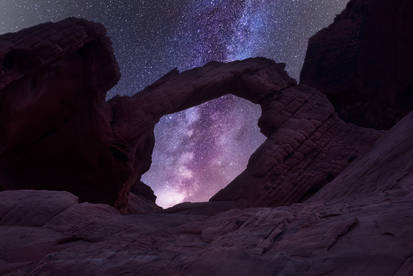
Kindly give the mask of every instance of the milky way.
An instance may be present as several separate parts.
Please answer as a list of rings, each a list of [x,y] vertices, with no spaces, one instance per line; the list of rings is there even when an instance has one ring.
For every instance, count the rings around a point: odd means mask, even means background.
[[[108,30],[108,35],[112,38],[116,56],[121,67],[122,79],[109,93],[109,98],[115,95],[133,95],[175,67],[184,70],[203,65],[211,60],[226,61],[262,56],[287,63],[287,69],[292,77],[298,78],[305,54],[308,38],[321,28],[327,26],[344,7],[348,0],[166,0],[159,1],[131,0],[116,1],[80,0],[0,0],[0,33],[15,31],[25,27],[47,21],[56,21],[69,16],[82,17],[103,23]],[[232,96],[226,96],[197,107],[163,117],[155,129],[156,141],[151,170],[144,175],[143,181],[150,185],[158,196],[158,204],[166,207],[182,201],[205,201],[219,189],[223,187],[245,168],[250,155],[264,140],[257,127],[257,121],[261,112],[258,106]]]
[[[205,201],[239,174],[246,167],[249,157],[265,139],[256,125],[261,112],[260,107],[233,96],[226,96],[198,107],[166,117],[160,122],[155,131],[157,144],[153,156],[153,163],[157,164],[142,178],[145,183],[161,183],[157,186],[158,204],[165,206],[170,206],[183,201]],[[211,60],[229,61],[258,56],[276,57],[282,55],[269,55],[269,47],[277,37],[277,32],[283,32],[283,17],[277,15],[282,7],[279,1],[248,0],[242,1],[204,1],[191,2],[185,10],[184,19],[175,40],[190,42],[185,62],[179,67],[185,69],[202,65]],[[298,68],[290,68],[290,73],[297,76]],[[292,58],[303,57],[303,50]],[[285,46],[274,44],[283,52]]]

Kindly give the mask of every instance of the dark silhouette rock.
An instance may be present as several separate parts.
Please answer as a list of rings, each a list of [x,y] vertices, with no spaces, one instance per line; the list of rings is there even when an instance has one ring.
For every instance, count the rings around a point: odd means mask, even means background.
[[[408,0],[351,0],[342,14],[338,15],[333,24],[319,32],[310,39],[307,54],[301,75],[301,83],[314,87],[325,93],[334,105],[341,118],[348,122],[352,122],[361,126],[382,129],[390,128],[400,119],[413,109],[413,82],[411,65],[413,64],[413,38],[410,34],[409,28],[413,25],[413,2]]]
[[[110,148],[113,139],[110,125],[111,111],[110,107],[105,101],[106,92],[117,82],[120,76],[110,41],[105,35],[105,28],[101,25],[78,19],[68,19],[55,24],[47,23],[15,33],[0,36],[0,62],[3,66],[0,77],[0,189],[46,189],[71,191],[85,201],[114,204],[117,198],[117,190],[122,182],[122,166],[118,166]]]
[[[153,202],[142,196],[137,195],[133,193],[130,193],[128,199],[127,206],[123,211],[128,214],[143,214],[154,213],[158,213],[162,211],[162,208],[158,206]]]
[[[147,185],[140,181],[131,187],[130,192],[138,196],[141,196],[147,199],[152,202],[155,202],[157,197],[156,196],[154,193],[154,191]]]
[[[193,203],[191,202],[187,202],[181,203],[169,208],[164,210],[164,213],[175,214],[181,214],[200,215],[211,216],[239,207],[233,202],[219,201],[213,202],[197,202]]]
[[[105,28],[101,25],[84,20],[71,18],[54,24],[50,23],[44,24],[18,32],[0,36],[0,61],[3,65],[0,76],[0,190],[17,189],[42,189],[70,191],[84,201],[114,205],[121,209],[126,208],[129,194],[124,192],[120,197],[124,184],[134,172],[119,147],[123,146],[114,136],[111,125],[112,117],[112,106],[105,100],[107,91],[116,84],[120,76],[109,38],[107,38]],[[153,194],[142,186],[139,191],[139,197],[134,197],[133,212],[140,212],[138,207],[159,209],[154,203],[155,199]]]

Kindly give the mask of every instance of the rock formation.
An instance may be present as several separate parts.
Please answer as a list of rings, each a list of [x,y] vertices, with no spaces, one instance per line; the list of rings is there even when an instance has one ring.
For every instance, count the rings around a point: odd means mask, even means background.
[[[318,33],[311,38],[301,76],[301,82],[324,92],[332,102],[340,116],[346,121],[355,123],[362,126],[380,129],[390,128],[413,108],[413,83],[412,72],[413,56],[411,52],[413,45],[413,38],[410,29],[413,24],[413,2],[408,0],[352,0],[348,5],[344,12],[338,16],[333,24]]]
[[[302,201],[330,181],[353,160],[366,151],[382,132],[362,128],[342,122],[336,115],[332,106],[321,92],[304,86],[297,86],[294,80],[288,77],[283,65],[263,58],[258,58],[224,64],[216,62],[210,63],[203,67],[181,73],[174,70],[158,81],[133,97],[115,97],[111,102],[114,111],[112,124],[117,140],[126,142],[132,150],[124,151],[125,159],[134,160],[137,179],[150,167],[152,150],[147,145],[153,145],[153,128],[162,116],[183,110],[224,95],[230,93],[261,105],[263,113],[259,123],[261,130],[268,138],[252,157],[246,170],[226,188],[213,197],[211,201],[233,201],[240,207],[263,206],[278,206]]]
[[[368,149],[381,133],[372,129],[363,129],[353,125],[344,123],[335,113],[332,105],[328,102],[327,98],[318,91],[308,87],[296,86],[284,90],[266,100],[266,104],[262,105],[263,113],[259,123],[263,132],[268,138],[263,144],[252,156],[248,164],[247,169],[225,188],[212,197],[211,201],[236,201],[241,207],[260,206],[281,206],[303,201],[310,197],[339,174],[346,167]]]
[[[137,206],[157,210],[153,193],[148,192],[143,183],[133,179],[127,189],[137,182],[141,186],[132,196],[122,192],[127,181],[134,172],[134,167],[126,160],[119,149],[123,147],[122,141],[117,141],[111,127],[112,117],[112,107],[105,99],[107,91],[116,84],[120,76],[109,38],[105,37],[106,31],[102,25],[79,19],[71,18],[55,24],[47,23],[12,34],[7,34],[0,37],[0,122],[0,190],[15,189],[42,189],[70,191],[78,196],[81,201],[105,203],[140,212]],[[130,196],[134,199],[134,207],[126,206]]]
[[[125,198],[131,186],[150,168],[152,152],[155,140],[153,131],[156,124],[162,116],[189,108],[230,93],[234,94],[256,103],[263,101],[270,95],[285,88],[296,84],[294,80],[290,78],[284,70],[285,65],[261,58],[228,63],[211,62],[203,67],[180,73],[176,69],[132,97],[115,97],[111,101],[113,117],[111,124],[116,141],[120,141],[116,146],[116,152],[134,168],[129,178],[125,183],[119,198]]]
[[[0,274],[5,275],[119,275],[127,274],[152,275],[375,275],[390,275],[405,276],[413,274],[413,208],[413,163],[411,157],[413,146],[413,112],[377,142],[365,157],[357,159],[334,181],[329,184],[310,202],[295,204],[288,207],[235,209],[216,215],[167,214],[123,215],[109,205],[79,203],[76,197],[66,192],[34,191],[8,191],[0,193]],[[378,179],[379,185],[374,187]]]
[[[106,92],[119,80],[119,71],[103,26],[78,19],[40,25],[17,33],[0,36],[0,190],[0,211],[0,275],[328,275],[386,275],[405,276],[413,274],[413,119],[409,67],[413,54],[406,50],[411,41],[406,23],[411,21],[413,8],[409,1],[397,0],[398,6],[384,1],[353,0],[334,23],[311,39],[300,85],[288,76],[283,65],[262,58],[226,63],[211,62],[203,67],[180,73],[174,70],[133,97],[117,97],[105,102]],[[152,190],[139,180],[141,175],[149,169],[154,142],[153,128],[161,117],[208,101],[230,93],[261,105],[262,114],[258,125],[268,140],[252,155],[245,171],[208,202],[180,204],[163,211],[153,203],[156,198]],[[392,128],[385,131],[357,126],[351,123],[378,128]],[[381,40],[384,53],[374,44]]]
[[[230,93],[261,105],[263,112],[259,125],[268,139],[253,157],[246,171],[227,188],[214,197],[213,201],[233,201],[239,206],[278,206],[302,201],[331,180],[354,159],[369,148],[381,132],[359,128],[342,122],[334,113],[334,109],[320,92],[304,86],[297,86],[284,70],[285,65],[262,58],[251,59],[229,63],[212,62],[203,67],[180,73],[174,70],[152,85],[132,97],[116,97],[107,103],[105,99],[106,91],[115,84],[119,77],[118,68],[103,26],[76,19],[69,19],[55,24],[44,24],[21,32],[0,37],[3,69],[0,126],[3,130],[2,149],[0,156],[0,175],[3,189],[43,189],[68,191],[78,196],[81,201],[110,204],[126,212],[141,212],[137,208],[158,210],[154,204],[153,194],[146,191],[139,178],[150,168],[152,151],[154,146],[154,127],[162,116],[189,108]],[[143,194],[129,194],[132,187]],[[129,198],[133,199],[133,207],[128,205]]]
[[[155,213],[162,211],[162,208],[156,205],[155,200],[156,202],[156,197],[152,189],[141,181],[138,181],[130,190],[127,206],[125,212],[129,214]]]
[[[117,160],[110,147],[113,137],[110,125],[111,115],[110,105],[105,102],[106,93],[118,80],[120,76],[117,64],[114,58],[110,41],[105,35],[104,26],[77,19],[69,19],[55,24],[47,23],[12,34],[7,34],[0,37],[0,62],[2,66],[0,76],[0,189],[45,189],[69,191],[79,196],[82,201],[99,202],[114,204],[117,198],[117,191],[122,182],[122,176],[125,169]]]

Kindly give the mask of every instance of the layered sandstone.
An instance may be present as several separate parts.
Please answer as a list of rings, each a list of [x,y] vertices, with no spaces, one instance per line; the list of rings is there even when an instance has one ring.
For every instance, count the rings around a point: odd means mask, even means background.
[[[337,176],[347,166],[368,150],[382,132],[371,129],[365,129],[343,122],[336,114],[333,107],[324,95],[318,91],[304,86],[296,86],[284,90],[267,99],[266,103],[262,105],[263,113],[259,123],[263,132],[268,138],[252,156],[245,171],[244,171],[225,188],[212,197],[211,201],[235,201],[241,207],[260,206],[281,206],[303,201],[309,198]]]

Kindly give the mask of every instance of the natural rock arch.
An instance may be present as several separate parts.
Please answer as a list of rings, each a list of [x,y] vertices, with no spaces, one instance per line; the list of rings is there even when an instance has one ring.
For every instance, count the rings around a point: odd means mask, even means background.
[[[252,156],[247,169],[229,185],[213,197],[211,201],[235,201],[237,206],[273,206],[293,203],[305,199],[335,177],[338,173],[361,153],[365,151],[378,136],[378,132],[359,128],[342,122],[335,113],[333,108],[324,95],[313,89],[297,85],[284,70],[285,65],[262,58],[258,58],[224,64],[216,62],[210,63],[203,67],[181,73],[174,70],[149,87],[132,97],[115,97],[111,102],[115,111],[112,126],[119,140],[124,140],[128,137],[134,137],[133,152],[139,153],[134,156],[127,156],[130,160],[134,159],[135,170],[130,182],[125,185],[124,194],[129,188],[145,172],[150,168],[152,151],[154,143],[153,128],[162,116],[192,107],[227,94],[232,94],[260,105],[262,109],[262,115],[259,121],[261,132],[268,138],[264,143]]]
[[[263,58],[250,59],[228,63],[211,62],[203,67],[180,73],[174,70],[133,97],[116,97],[106,103],[105,95],[121,76],[103,25],[72,18],[54,24],[50,23],[41,25],[13,34],[4,35],[0,39],[0,63],[8,65],[0,74],[0,189],[42,189],[71,191],[83,201],[107,203],[127,212],[130,187],[153,201],[151,193],[139,181],[141,175],[149,169],[154,142],[153,128],[163,115],[180,111],[230,93],[260,105],[262,109],[259,125],[262,132],[268,139],[253,155],[246,170],[223,190],[213,197],[211,201],[230,201],[239,206],[271,206],[289,204],[305,199],[333,178],[361,153],[367,150],[381,132],[360,128],[342,122],[325,96],[319,91],[297,84],[284,70],[285,65]],[[24,53],[37,61],[24,64],[24,70],[19,66],[10,66],[9,53],[14,53],[18,49],[24,49]]]
[[[156,199],[156,204],[166,209],[182,202],[206,202],[218,191],[229,183],[244,170],[251,155],[264,141],[265,137],[261,132],[258,126],[258,121],[262,113],[260,106],[242,98],[231,94],[207,102],[192,108],[163,116],[155,126],[155,145],[152,156],[151,168],[142,177],[142,182],[153,188]]]
[[[128,142],[135,143],[134,148],[130,153],[136,151],[136,156],[128,155],[125,159],[132,160],[137,156],[142,157],[134,163],[134,170],[136,174],[132,175],[130,181],[125,187],[124,193],[127,193],[128,189],[150,168],[152,151],[154,146],[154,138],[153,131],[156,124],[162,116],[182,111],[228,94],[232,94],[250,101],[263,107],[268,98],[273,94],[287,87],[296,85],[295,81],[288,76],[284,69],[285,65],[276,63],[270,60],[262,58],[258,58],[238,62],[228,63],[211,62],[203,67],[180,73],[175,69],[156,82],[139,93],[132,97],[116,97],[110,101],[114,111],[112,126],[118,139],[125,141],[129,136],[134,138]],[[122,149],[116,149],[126,154]]]

